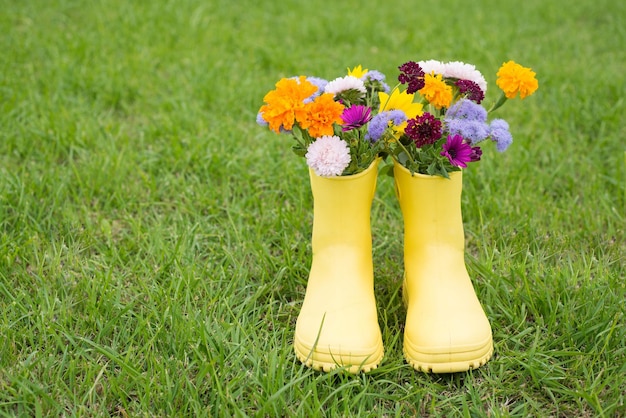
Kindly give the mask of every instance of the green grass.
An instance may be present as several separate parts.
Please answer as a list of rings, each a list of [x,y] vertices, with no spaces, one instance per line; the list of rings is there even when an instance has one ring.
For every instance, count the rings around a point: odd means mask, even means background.
[[[623,2],[503,1],[394,2],[249,1],[0,0],[0,349],[0,414],[6,416],[351,416],[626,416],[626,329],[624,83],[626,9]],[[496,355],[487,365],[471,373],[428,375],[413,371],[401,358],[404,312],[399,293],[402,270],[402,221],[390,178],[380,177],[372,212],[377,301],[386,354],[380,368],[367,375],[323,374],[303,368],[292,353],[293,330],[309,273],[312,202],[305,163],[291,154],[289,140],[259,128],[254,120],[264,95],[280,77],[302,74],[333,78],[357,64],[384,72],[392,82],[401,62],[431,58],[475,63],[489,81],[488,101],[496,99],[495,70],[510,58],[537,71],[541,87],[533,97],[505,105],[498,114],[510,122],[516,142],[504,155],[487,149],[482,161],[465,171],[463,205],[469,271],[493,327]]]

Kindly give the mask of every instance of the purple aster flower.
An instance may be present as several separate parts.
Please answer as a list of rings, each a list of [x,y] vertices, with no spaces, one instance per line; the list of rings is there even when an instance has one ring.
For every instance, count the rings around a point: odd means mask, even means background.
[[[350,107],[343,110],[341,117],[344,123],[342,129],[343,132],[349,131],[353,129],[357,129],[361,127],[371,120],[371,110],[369,107],[362,105],[354,105]]]
[[[398,67],[401,72],[398,78],[400,83],[404,84],[408,83],[407,93],[412,94],[423,88],[425,83],[424,80],[425,73],[417,62],[410,61]]]
[[[390,126],[390,121],[395,126],[400,125],[407,120],[407,118],[404,112],[400,110],[392,110],[390,111],[383,111],[372,118],[369,124],[366,138],[373,142],[378,141]]]
[[[442,125],[441,121],[434,117],[431,113],[425,112],[423,115],[413,119],[408,120],[407,125],[404,132],[414,141],[417,148],[420,148],[428,144],[431,144],[437,141],[442,135]]]
[[[461,99],[451,106],[446,113],[446,120],[451,119],[462,119],[473,120],[477,121],[486,122],[487,118],[487,111],[480,105],[469,100],[465,99]]]
[[[510,146],[513,141],[512,135],[509,130],[509,124],[505,120],[501,119],[494,119],[491,123],[490,128],[491,130],[490,135],[491,139],[496,143],[496,148],[498,152],[503,152]]]
[[[443,150],[440,155],[447,157],[450,162],[453,166],[464,168],[467,167],[467,163],[472,161],[472,147],[463,140],[463,136],[458,135],[449,135],[446,142],[443,146]]]
[[[476,146],[471,148],[470,161],[471,162],[475,162],[480,160],[482,155],[482,150],[480,147]]]
[[[460,79],[455,84],[459,89],[459,93],[475,103],[480,104],[484,98],[484,93],[477,83],[473,82],[475,81]]]
[[[489,127],[485,122],[475,120],[461,119],[447,119],[446,122],[448,132],[453,135],[458,134],[470,141],[471,145],[474,145],[488,137],[490,132]]]

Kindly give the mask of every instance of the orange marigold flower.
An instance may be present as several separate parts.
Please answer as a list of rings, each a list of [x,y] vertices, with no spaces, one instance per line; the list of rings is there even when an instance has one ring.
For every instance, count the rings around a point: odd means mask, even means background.
[[[333,99],[334,95],[330,93],[326,93],[319,96],[312,102],[306,104],[304,110],[304,117],[297,120],[301,128],[306,129],[311,137],[316,138],[326,135],[334,135],[333,123],[341,124],[343,121],[341,117],[344,110],[345,106]]]
[[[318,88],[307,80],[305,76],[301,76],[297,79],[289,78],[284,78],[276,83],[276,89],[269,92],[265,95],[264,100],[266,104],[261,107],[259,111],[263,119],[268,122],[269,128],[279,134],[281,127],[287,130],[291,130],[295,121],[302,117],[305,105],[304,100],[316,92]]]
[[[519,92],[520,95],[521,100],[534,93],[538,87],[538,82],[535,77],[536,73],[529,68],[524,67],[512,61],[508,61],[502,65],[497,73],[497,78],[496,83],[502,90],[507,98],[511,99],[516,97]]]
[[[450,106],[453,95],[452,87],[443,81],[441,74],[436,74],[433,73],[429,74],[425,74],[424,80],[425,84],[423,88],[419,90],[419,93],[432,105],[437,109],[446,108]]]

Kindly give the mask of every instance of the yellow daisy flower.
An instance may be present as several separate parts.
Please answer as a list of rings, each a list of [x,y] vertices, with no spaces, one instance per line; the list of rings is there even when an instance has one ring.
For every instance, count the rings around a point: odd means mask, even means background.
[[[362,65],[358,65],[352,69],[348,68],[348,75],[351,76],[355,77],[360,79],[363,76],[370,70],[366,69],[362,69]]]
[[[409,94],[404,91],[400,91],[396,88],[391,93],[391,95],[383,92],[378,92],[380,103],[380,112],[392,110],[402,110],[406,115],[408,119],[415,118],[413,117],[421,116],[423,112],[422,108],[423,108],[422,104],[413,102],[414,98],[414,94]]]
[[[379,92],[380,108],[379,112],[394,110],[402,110],[406,115],[408,120],[423,115],[423,108],[422,104],[413,102],[414,98],[414,94],[410,94],[405,91],[399,91],[396,87],[391,93],[391,95],[383,92]],[[403,133],[407,125],[407,122],[404,123],[394,128],[398,132]]]

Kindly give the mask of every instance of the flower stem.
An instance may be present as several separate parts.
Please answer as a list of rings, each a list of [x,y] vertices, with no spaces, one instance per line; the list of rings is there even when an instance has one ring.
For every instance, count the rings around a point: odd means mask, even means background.
[[[397,139],[396,141],[397,143],[402,149],[407,156],[409,160],[410,160],[412,164],[415,164],[415,161],[404,145],[402,144],[400,140]]]
[[[494,111],[503,105],[507,100],[507,98],[504,92],[502,92],[501,95],[498,100],[488,111],[488,113],[490,113]]]

